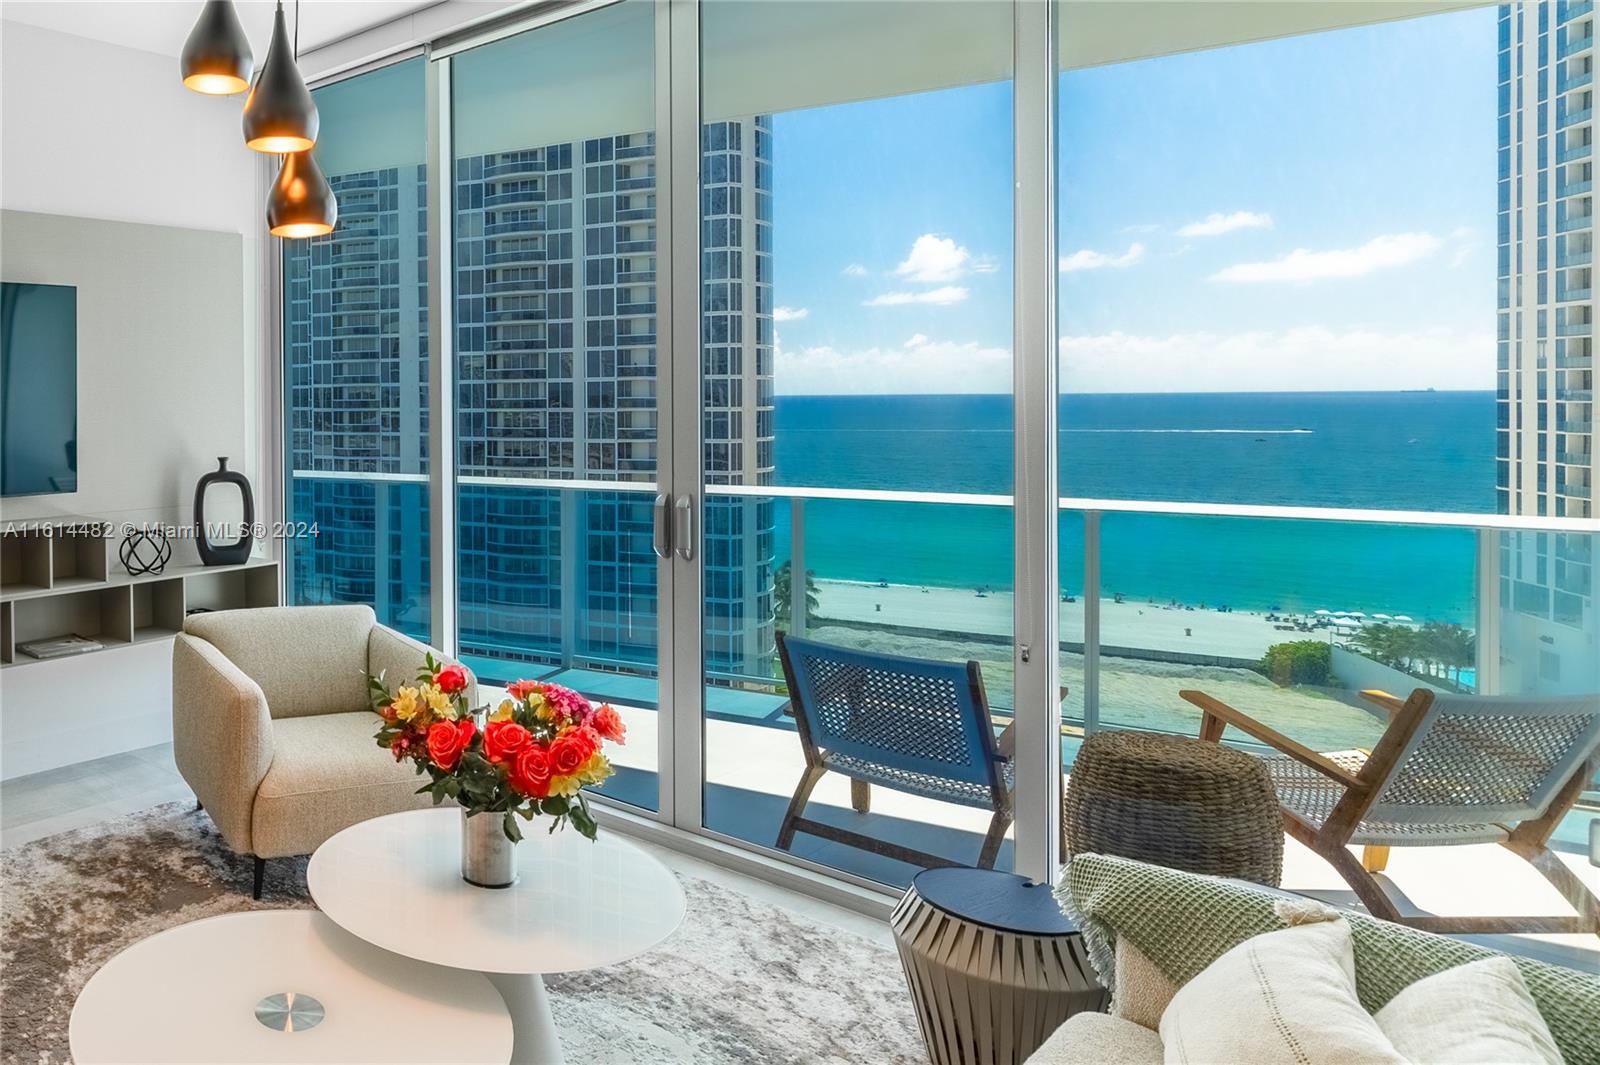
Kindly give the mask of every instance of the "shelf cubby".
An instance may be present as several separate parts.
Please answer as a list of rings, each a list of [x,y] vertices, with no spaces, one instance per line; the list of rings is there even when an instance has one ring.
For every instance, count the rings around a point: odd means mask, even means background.
[[[0,603],[0,664],[10,664],[14,662],[15,656],[13,619],[14,615],[13,605],[10,601]]]
[[[13,614],[12,635],[16,648],[13,664],[36,661],[20,650],[20,645],[30,641],[73,635],[97,640],[108,647],[131,643],[133,639],[133,616],[130,589],[125,585],[16,600],[10,604]]]
[[[49,589],[52,583],[51,537],[45,529],[27,529],[0,532],[0,591],[7,592]]]
[[[193,574],[184,580],[185,612],[210,611],[274,606],[278,603],[277,573],[275,565],[236,569],[231,568]]]
[[[181,631],[185,614],[185,582],[181,577],[131,584],[133,617],[133,640],[139,642],[171,638]]]
[[[74,532],[52,537],[50,544],[52,588],[66,590],[81,586],[85,587],[106,583],[108,576],[108,541],[106,537]]]

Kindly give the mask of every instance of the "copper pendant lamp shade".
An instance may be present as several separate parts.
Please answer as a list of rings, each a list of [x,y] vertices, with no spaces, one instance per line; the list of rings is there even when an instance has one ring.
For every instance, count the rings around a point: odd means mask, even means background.
[[[253,67],[253,53],[231,0],[207,0],[182,50],[180,64],[184,86],[194,91],[209,95],[233,95],[248,90]]]
[[[335,194],[309,151],[285,155],[278,177],[268,197],[267,210],[269,228],[272,235],[291,239],[318,236],[330,233],[336,225],[338,212]]]
[[[307,151],[317,139],[319,124],[317,108],[297,68],[288,36],[283,8],[280,1],[275,14],[274,27],[266,58],[244,107],[243,130],[247,147],[264,153],[285,154]]]

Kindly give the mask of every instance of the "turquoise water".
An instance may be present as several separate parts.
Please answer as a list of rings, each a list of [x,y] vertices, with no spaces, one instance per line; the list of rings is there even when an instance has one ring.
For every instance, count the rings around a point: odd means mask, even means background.
[[[1493,393],[1393,393],[1087,396],[1063,400],[1060,416],[1061,492],[1070,497],[1494,513]],[[1475,542],[1471,530],[1331,523],[1107,513],[1102,517],[1102,594],[1243,609],[1352,610],[1470,623],[1475,609]],[[1009,397],[780,397],[777,402],[777,484],[1009,495],[1012,443]],[[1007,508],[814,500],[805,503],[807,568],[824,578],[960,587],[1011,588],[1011,514]],[[1068,511],[1060,522],[1062,591],[1082,588],[1082,518]],[[789,514],[781,502],[777,514],[777,555],[788,558]]]

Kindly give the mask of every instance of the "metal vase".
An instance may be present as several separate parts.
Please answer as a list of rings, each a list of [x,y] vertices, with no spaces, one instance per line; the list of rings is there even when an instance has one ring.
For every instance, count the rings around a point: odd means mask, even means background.
[[[516,861],[516,846],[506,835],[503,828],[503,814],[483,813],[470,817],[467,810],[462,809],[461,850],[461,873],[464,880],[476,886],[487,888],[503,888],[511,886],[517,880]]]

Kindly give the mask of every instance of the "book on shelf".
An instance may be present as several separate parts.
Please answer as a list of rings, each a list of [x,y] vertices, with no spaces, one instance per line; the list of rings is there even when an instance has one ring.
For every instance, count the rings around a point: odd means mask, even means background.
[[[95,640],[74,634],[31,641],[17,645],[17,650],[36,659],[50,659],[87,653],[104,649],[103,644]]]

